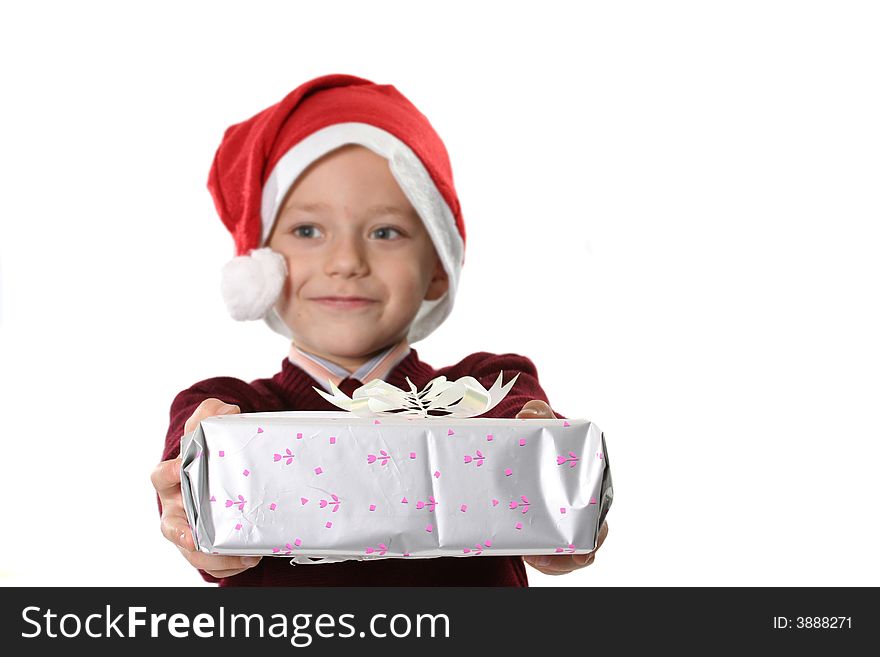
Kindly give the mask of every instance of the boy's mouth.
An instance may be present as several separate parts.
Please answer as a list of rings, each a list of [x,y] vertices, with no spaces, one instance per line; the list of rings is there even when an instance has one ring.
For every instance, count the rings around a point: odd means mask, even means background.
[[[342,309],[355,309],[365,307],[375,302],[374,300],[360,297],[327,296],[329,297],[319,297],[311,299],[326,307]]]

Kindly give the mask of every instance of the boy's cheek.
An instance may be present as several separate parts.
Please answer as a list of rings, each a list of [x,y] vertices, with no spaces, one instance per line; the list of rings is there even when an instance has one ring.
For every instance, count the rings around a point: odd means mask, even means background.
[[[402,298],[397,303],[418,309],[427,291],[429,282],[422,282],[418,276],[413,276],[405,287],[402,287],[400,295]]]

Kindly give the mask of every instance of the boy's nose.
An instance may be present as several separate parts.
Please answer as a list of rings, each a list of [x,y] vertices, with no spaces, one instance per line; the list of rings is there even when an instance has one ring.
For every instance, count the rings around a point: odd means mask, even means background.
[[[368,273],[369,269],[364,248],[357,237],[340,237],[329,244],[325,266],[325,274],[330,275],[339,275],[346,276],[363,275]]]

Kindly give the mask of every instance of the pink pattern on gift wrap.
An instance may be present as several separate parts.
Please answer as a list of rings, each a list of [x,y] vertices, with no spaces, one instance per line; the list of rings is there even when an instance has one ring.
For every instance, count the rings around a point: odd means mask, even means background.
[[[560,513],[563,514],[567,513],[567,509],[564,507],[560,507]]]
[[[262,433],[264,432],[262,428],[260,427],[257,428],[257,433],[260,434],[258,433]]]
[[[385,466],[390,458],[390,456],[384,450],[380,450],[379,456],[370,453],[367,457],[368,464],[374,464],[377,460],[380,461],[380,465]]]
[[[486,438],[489,442],[493,441],[494,437],[493,434],[487,434]]]
[[[290,465],[294,459],[294,455],[289,448],[285,449],[285,453],[284,455],[277,453],[274,454],[274,463],[286,459],[286,465]]]
[[[562,548],[558,547],[555,550],[556,553],[563,553],[567,552],[570,553],[574,553],[576,549],[574,545],[575,544],[569,544],[566,548]]]
[[[401,503],[406,504],[408,503],[408,501],[406,497],[403,497],[401,501]]]
[[[515,525],[515,529],[517,530],[521,530],[523,526],[521,522],[517,522]]]
[[[603,452],[600,451],[596,453],[597,458],[600,460],[604,460],[604,456]]]
[[[416,452],[410,452],[409,457],[411,459],[416,459]]]
[[[301,547],[302,543],[301,538],[296,538],[292,545],[291,543],[286,543],[284,548],[273,548],[272,552],[275,554],[281,553],[283,551],[285,555],[290,555],[295,547]]]
[[[250,472],[248,469],[244,469],[242,473],[245,477],[249,476]]]
[[[528,512],[530,505],[530,503],[525,495],[520,497],[521,501],[514,500],[509,503],[509,508],[513,510],[519,507],[522,509],[522,515]]]
[[[597,502],[594,496],[591,496],[589,503],[590,505],[594,505],[598,503]]]
[[[225,451],[220,449],[218,453],[219,457],[224,457],[225,455]]]
[[[269,508],[270,508],[271,511],[273,511],[277,508],[277,504],[275,503],[271,503]]]
[[[323,471],[321,467],[319,466],[314,469],[315,474],[318,475],[322,474]]]
[[[481,555],[483,550],[491,547],[491,540],[486,540],[483,544],[477,543],[473,549],[468,548],[464,548],[463,551],[464,554],[471,554],[477,556]]]
[[[331,521],[327,521],[325,524],[325,527],[329,529],[330,528],[332,527],[332,523]]]
[[[329,443],[332,445],[335,445],[336,443],[336,438],[335,436],[331,436],[329,439]]]
[[[240,511],[243,511],[243,508],[246,502],[242,495],[238,495],[238,500],[227,499],[225,506],[228,508],[237,505]]]
[[[466,455],[464,457],[464,463],[469,464],[472,462],[476,462],[476,466],[479,467],[483,465],[485,457],[480,450],[476,450],[474,456]]]
[[[564,420],[563,427],[569,427],[571,426],[569,422]]]
[[[520,440],[519,438],[519,446],[525,446],[526,444],[526,440],[525,438],[521,438]]]
[[[512,475],[512,469],[508,468],[507,467],[504,471],[505,476],[509,477],[510,476]]]
[[[321,499],[319,503],[319,508],[324,508],[329,505],[333,507],[332,512],[338,511],[340,503],[341,503],[337,495],[331,494],[332,500]]]
[[[380,420],[376,419],[375,419],[373,423],[375,424],[379,424],[381,423]]]
[[[579,460],[577,456],[573,452],[569,452],[567,457],[560,455],[557,456],[557,465],[563,465],[568,462],[571,468],[575,467]]]
[[[303,435],[301,432],[298,432],[296,435],[296,439],[301,440],[303,436]]]
[[[369,507],[369,511],[373,512],[374,511],[375,511],[377,507],[376,506],[375,504],[370,504]]]
[[[493,499],[491,500],[493,508],[499,504],[499,500],[495,499]]]
[[[216,500],[215,496],[212,495],[210,499],[210,502],[215,502]]]
[[[417,501],[416,508],[419,509],[427,508],[429,512],[433,512],[435,510],[435,506],[438,504],[433,496],[430,496],[427,501]]]
[[[425,531],[431,533],[433,530],[433,526],[432,524],[428,524],[425,529]]]
[[[435,478],[439,478],[441,475],[439,470],[438,470],[434,472],[433,475]]]
[[[466,512],[468,507],[467,508],[467,504],[462,504],[460,507],[461,512]]]
[[[387,551],[387,545],[383,543],[379,543],[375,548],[371,547],[367,547],[365,551],[366,554],[377,554],[380,556],[384,556]]]
[[[235,526],[235,530],[240,530],[242,528],[242,524],[241,523],[237,523]]]
[[[455,432],[450,428],[448,431],[447,435],[450,436],[454,435]]]
[[[302,505],[304,505],[308,503],[308,498],[302,497],[300,499]]]

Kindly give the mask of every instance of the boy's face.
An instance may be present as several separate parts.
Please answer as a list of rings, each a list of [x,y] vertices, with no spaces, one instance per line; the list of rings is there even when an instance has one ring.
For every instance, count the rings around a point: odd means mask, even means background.
[[[286,257],[289,274],[275,308],[292,332],[294,341],[302,348],[337,363],[351,371],[378,352],[405,337],[423,299],[437,300],[448,290],[448,279],[423,223],[396,182],[385,159],[360,145],[346,145],[329,153],[306,169],[289,191],[266,245]],[[366,301],[334,301],[328,297],[358,297]]]

